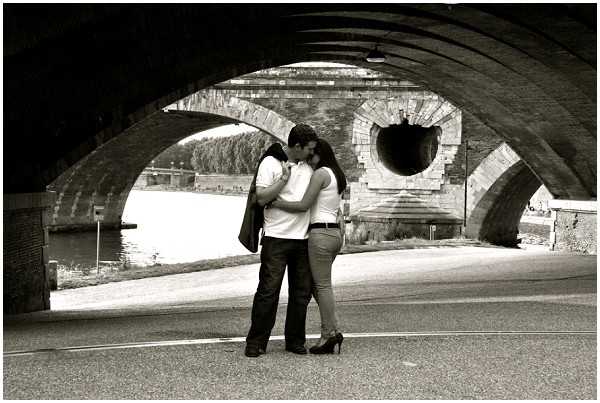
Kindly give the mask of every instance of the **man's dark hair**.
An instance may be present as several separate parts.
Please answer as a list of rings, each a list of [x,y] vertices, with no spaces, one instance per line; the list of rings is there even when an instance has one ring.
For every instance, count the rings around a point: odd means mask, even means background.
[[[312,127],[306,124],[298,124],[291,129],[288,139],[288,146],[293,147],[297,144],[304,148],[311,141],[317,141],[317,137],[316,133]]]

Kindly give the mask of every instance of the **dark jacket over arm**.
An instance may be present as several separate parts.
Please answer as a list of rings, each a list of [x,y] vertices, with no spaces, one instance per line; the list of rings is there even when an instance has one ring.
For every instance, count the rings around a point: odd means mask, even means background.
[[[287,161],[288,159],[280,143],[274,143],[264,153],[259,160],[249,191],[243,221],[240,230],[238,238],[241,243],[245,247],[251,252],[255,253],[258,251],[259,237],[260,230],[263,226],[264,218],[264,207],[259,205],[257,201],[256,190],[256,181],[259,165],[268,156],[272,156],[281,161]]]

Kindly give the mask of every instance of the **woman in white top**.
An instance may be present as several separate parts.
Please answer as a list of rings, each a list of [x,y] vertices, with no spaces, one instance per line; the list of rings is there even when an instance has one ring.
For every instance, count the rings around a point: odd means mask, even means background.
[[[340,353],[343,336],[339,331],[335,309],[335,303],[331,281],[331,275],[332,263],[342,247],[342,238],[341,229],[337,221],[341,198],[341,193],[345,190],[347,183],[345,176],[337,161],[334,153],[331,147],[325,140],[319,139],[314,151],[313,162],[315,169],[308,187],[301,201],[297,202],[289,202],[277,199],[271,204],[275,207],[294,212],[310,210],[310,220],[308,244],[309,261],[314,284],[313,293],[318,304],[321,318],[321,338],[317,344],[309,349],[310,353],[317,354],[333,353],[336,344]]]

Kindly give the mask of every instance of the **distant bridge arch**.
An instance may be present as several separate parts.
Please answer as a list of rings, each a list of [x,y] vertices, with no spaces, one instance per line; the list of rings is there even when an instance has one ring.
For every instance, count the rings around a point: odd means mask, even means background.
[[[527,203],[542,183],[524,162],[506,143],[502,143],[498,148],[488,155],[470,175],[467,184],[467,236],[497,244],[515,246],[517,241],[518,228],[520,220]]]
[[[199,112],[213,115],[224,116],[249,125],[259,129],[285,143],[291,129],[296,124],[279,113],[255,103],[250,102],[230,94],[225,91],[211,88],[205,90],[199,91],[180,100],[166,107],[165,111],[175,111]]]
[[[95,228],[92,212],[94,205],[105,205],[103,227],[110,228],[121,228],[122,216],[130,192],[140,174],[158,154],[179,141],[195,133],[228,124],[243,123],[253,126],[282,141],[286,141],[290,130],[294,123],[276,113],[258,105],[232,97],[220,96],[213,91],[201,91],[176,103],[178,110],[165,108],[123,132],[120,136],[107,142],[59,176],[47,189],[56,192],[56,201],[50,213],[49,222],[49,230],[89,230]]]

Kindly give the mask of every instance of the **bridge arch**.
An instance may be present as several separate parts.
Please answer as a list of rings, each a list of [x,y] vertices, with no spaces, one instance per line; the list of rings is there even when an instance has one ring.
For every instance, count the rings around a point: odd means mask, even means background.
[[[518,227],[522,215],[527,203],[542,183],[525,163],[507,144],[503,143],[498,148],[488,155],[470,175],[467,182],[467,236],[500,245],[515,246],[517,242]]]
[[[212,88],[199,91],[180,100],[166,107],[166,111],[177,111],[198,112],[227,117],[257,128],[273,136],[286,144],[290,130],[295,124],[295,123],[278,113],[262,106],[233,96],[225,91]]]
[[[90,230],[96,228],[92,213],[93,205],[105,205],[103,226],[107,228],[120,228],[122,215],[130,192],[139,175],[155,156],[177,142],[197,132],[228,124],[241,122],[253,126],[282,141],[286,141],[290,129],[295,124],[282,116],[261,106],[233,97],[221,96],[214,91],[209,90],[196,93],[154,114],[127,130],[117,138],[111,140],[67,170],[49,186],[49,190],[56,191],[56,200],[50,214],[49,220],[50,230]]]

